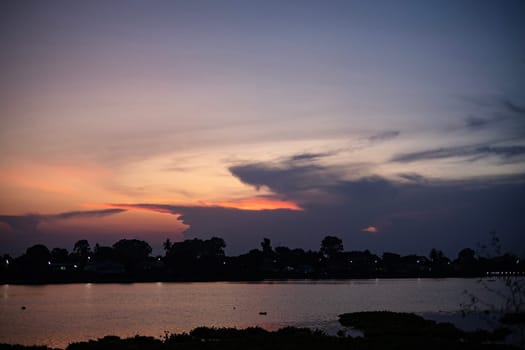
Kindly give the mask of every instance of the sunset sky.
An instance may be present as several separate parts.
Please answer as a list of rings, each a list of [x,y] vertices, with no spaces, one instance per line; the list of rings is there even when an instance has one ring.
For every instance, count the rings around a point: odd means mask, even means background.
[[[69,248],[80,238],[109,245],[122,238],[146,239],[158,254],[165,239],[224,237],[229,255],[256,248],[265,236],[277,245],[317,249],[324,235],[341,236],[347,250],[364,249],[427,254],[433,246],[453,256],[462,248],[486,242],[492,229],[502,238],[505,248],[525,255],[525,2],[521,1],[22,1],[1,1],[0,10],[0,253],[21,254],[28,246],[38,243]]]

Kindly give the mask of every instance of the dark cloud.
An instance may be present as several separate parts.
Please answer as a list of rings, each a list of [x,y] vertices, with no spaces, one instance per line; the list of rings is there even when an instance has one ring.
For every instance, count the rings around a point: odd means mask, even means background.
[[[114,208],[110,208],[112,209],[107,209],[87,211],[75,211],[60,213],[61,214],[43,216],[44,218],[49,219],[60,219],[81,218],[102,217],[117,214],[125,211],[124,209]]]
[[[452,257],[463,247],[475,247],[477,243],[487,241],[490,230],[496,230],[506,244],[505,248],[520,254],[525,252],[525,247],[521,235],[525,227],[525,218],[522,214],[525,210],[525,175],[457,181],[439,181],[427,179],[418,174],[410,173],[398,175],[403,181],[395,181],[376,176],[370,176],[354,180],[344,180],[339,170],[302,162],[300,167],[289,161],[282,163],[257,163],[240,165],[231,168],[232,173],[244,183],[257,187],[266,186],[277,196],[301,203],[304,211],[280,210],[249,211],[222,207],[177,206],[158,204],[133,204],[139,208],[177,214],[189,228],[185,233],[185,238],[220,236],[226,240],[228,253],[235,254],[257,247],[264,236],[270,238],[274,245],[284,245],[318,250],[321,239],[327,235],[336,235],[344,239],[346,249],[370,249],[377,252],[388,251],[426,254],[432,248],[444,249]],[[376,233],[372,235],[363,234],[362,229],[374,226]]]
[[[475,247],[478,242],[484,242],[491,230],[497,230],[507,248],[521,255],[525,249],[521,236],[525,225],[524,210],[525,186],[523,182],[496,184],[480,181],[476,187],[465,183],[444,183],[435,184],[428,181],[415,184],[402,184],[379,178],[368,178],[354,181],[341,182],[328,187],[340,196],[338,203],[309,202],[304,211],[278,210],[249,211],[230,208],[176,206],[157,204],[135,204],[138,208],[180,214],[180,218],[189,228],[185,233],[185,238],[220,236],[226,240],[228,254],[238,254],[258,246],[263,237],[271,238],[273,244],[312,249],[318,249],[321,239],[327,235],[336,235],[344,239],[346,249],[370,249],[377,252],[388,251],[426,254],[433,247],[444,250],[453,257],[462,247]],[[363,235],[363,227],[375,227],[377,232],[373,235]],[[289,196],[289,192],[278,194]]]
[[[117,214],[125,211],[124,209],[116,208],[112,208],[110,209],[106,209],[86,211],[74,211],[48,215],[38,214],[14,215],[6,215],[0,216],[0,221],[6,224],[16,231],[28,233],[31,232],[35,232],[39,223],[47,221],[59,220],[75,218],[89,218],[102,217]]]
[[[421,184],[428,183],[428,180],[423,176],[419,174],[415,173],[402,173],[397,175],[402,179],[413,183],[417,183]]]
[[[298,213],[280,213],[279,225],[267,229],[270,238],[299,242],[303,242],[314,248],[326,233],[340,235],[349,247],[424,253],[432,247],[438,247],[454,253],[463,246],[473,246],[483,240],[490,230],[496,229],[508,243],[521,254],[525,248],[520,241],[520,235],[525,227],[525,219],[521,213],[525,211],[522,199],[525,194],[525,176],[520,175],[504,177],[469,179],[454,182],[430,180],[416,173],[400,174],[401,178],[408,181],[398,182],[375,176],[370,176],[354,180],[344,180],[339,171],[315,165],[296,167],[291,164],[276,167],[258,163],[230,169],[242,182],[256,186],[267,186],[277,195],[301,202],[305,197],[305,193],[316,193],[301,204],[305,210]],[[186,217],[186,223],[191,226],[190,231],[196,234],[201,230],[211,229],[205,223],[192,221],[198,217]],[[378,235],[362,235],[362,227],[376,227]],[[508,152],[524,152],[519,149]],[[264,225],[271,225],[271,220]],[[246,227],[246,233],[251,229]]]
[[[506,96],[496,95],[490,96],[466,96],[462,98],[472,105],[479,107],[483,111],[497,111],[509,114],[510,113],[520,114],[525,115],[525,108],[522,104],[511,99]]]
[[[302,153],[293,156],[288,159],[291,161],[306,161],[315,160],[335,154],[333,153]]]
[[[522,137],[523,124],[522,123],[525,116],[525,107],[507,98],[499,96],[491,96],[489,97],[465,98],[475,107],[476,112],[470,115],[464,119],[464,127],[473,130],[480,129],[498,123],[498,128],[502,128],[511,134],[513,134]]]
[[[190,239],[195,237],[202,238],[209,238],[213,236],[223,237],[226,241],[229,253],[241,253],[258,247],[260,241],[264,237],[271,237],[274,243],[291,244],[299,247],[310,246],[312,242],[301,234],[297,235],[292,232],[303,232],[302,225],[309,217],[302,211],[284,209],[270,210],[244,210],[214,206],[184,206],[148,203],[140,204],[112,204],[117,206],[123,206],[131,210],[135,208],[142,210],[149,210],[162,213],[171,213],[175,215],[180,215],[179,219],[185,224],[190,226],[188,230],[184,232],[184,237]]]
[[[11,228],[15,231],[28,232],[32,232],[36,231],[36,227],[41,221],[41,215],[28,214],[26,215],[18,215],[20,216],[12,215],[4,215],[0,216],[0,222],[7,224]]]
[[[444,148],[435,149],[417,152],[406,153],[397,155],[392,158],[391,161],[396,162],[403,162],[405,163],[418,161],[450,158],[457,157],[466,157],[472,160],[494,156],[504,160],[514,159],[525,154],[525,146],[518,145],[506,146],[474,145],[476,146],[464,146]]]
[[[387,131],[377,134],[368,137],[368,140],[372,142],[383,141],[389,140],[397,137],[400,133],[400,131],[394,130],[390,130],[392,131]]]
[[[317,163],[319,159],[335,154],[335,152],[327,153],[302,153],[294,155],[280,162],[250,163],[236,165],[229,167],[230,173],[244,183],[252,186],[259,190],[262,186],[266,186],[275,193],[295,192],[294,193],[303,191],[313,187],[318,188],[337,180],[335,174]]]
[[[465,120],[465,126],[468,128],[481,128],[486,126],[492,122],[494,120],[472,116],[468,116]]]
[[[336,176],[320,165],[312,164],[303,164],[297,165],[292,161],[276,164],[256,163],[233,166],[229,168],[230,172],[242,182],[258,189],[264,185],[276,193],[282,194],[289,193],[295,193],[307,190],[311,188],[320,188],[330,184],[336,180]]]
[[[91,229],[82,229],[78,232],[70,232],[66,235],[62,232],[44,232],[39,229],[40,223],[52,222],[75,218],[98,218],[117,214],[125,211],[124,209],[118,208],[84,211],[74,211],[48,215],[42,214],[10,215],[0,215],[0,247],[10,250],[5,250],[0,253],[6,253],[18,255],[24,252],[26,248],[38,243],[45,244],[51,247],[72,247],[75,241],[86,238],[91,239],[96,237],[99,242],[106,244],[113,243],[108,241],[111,238],[100,232],[92,232]]]
[[[525,107],[518,105],[513,102],[509,100],[503,100],[502,102],[503,106],[507,108],[507,110],[511,112],[521,116],[525,116]]]

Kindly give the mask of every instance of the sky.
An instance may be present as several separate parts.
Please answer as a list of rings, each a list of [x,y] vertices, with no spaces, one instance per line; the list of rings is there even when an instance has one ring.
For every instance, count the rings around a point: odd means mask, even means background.
[[[427,254],[434,247],[454,257],[460,249],[486,243],[494,230],[507,250],[525,256],[525,5],[523,1],[197,1],[6,1],[0,5],[0,252],[18,255],[37,242],[70,249],[79,238],[109,246],[121,238],[145,239],[160,254],[162,241],[220,236],[226,240],[228,254],[238,254],[257,247],[265,236],[274,244],[316,250],[325,235],[342,237],[345,249]]]

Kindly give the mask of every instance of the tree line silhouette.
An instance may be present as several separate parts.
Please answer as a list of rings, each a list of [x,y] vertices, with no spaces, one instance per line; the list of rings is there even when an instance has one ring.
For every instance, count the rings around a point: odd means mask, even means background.
[[[134,239],[121,239],[111,246],[100,246],[97,242],[93,249],[87,240],[80,240],[75,243],[71,252],[63,248],[50,249],[40,243],[28,248],[24,254],[15,258],[5,254],[0,265],[0,282],[7,283],[100,282],[165,281],[214,281],[218,280],[247,281],[269,279],[330,279],[363,278],[424,277],[461,277],[488,276],[493,277],[525,274],[525,264],[517,256],[507,253],[491,257],[481,256],[469,248],[461,249],[453,260],[439,250],[433,248],[428,256],[397,254],[388,251],[379,256],[368,251],[344,251],[343,240],[334,236],[325,236],[318,251],[280,246],[274,248],[267,237],[262,240],[260,249],[253,249],[246,253],[236,256],[226,256],[224,251],[226,244],[222,238],[216,237],[209,239],[191,239],[180,242],[172,242],[168,239],[163,243],[164,255],[152,256],[152,248],[146,241]]]

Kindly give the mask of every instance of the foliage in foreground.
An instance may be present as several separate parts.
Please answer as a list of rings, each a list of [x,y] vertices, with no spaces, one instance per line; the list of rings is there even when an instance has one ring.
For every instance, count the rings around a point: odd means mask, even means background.
[[[377,311],[373,312],[358,312],[339,315],[339,320],[341,324],[347,327],[352,327],[363,331],[365,338],[372,340],[376,339],[382,341],[386,338],[409,344],[425,344],[425,342],[436,344],[440,343],[447,346],[456,344],[475,345],[479,345],[500,342],[509,334],[509,330],[505,328],[499,328],[491,332],[489,331],[480,330],[473,332],[466,332],[459,329],[450,323],[439,323],[431,320],[427,320],[417,315],[409,313],[398,313],[386,311]]]
[[[375,349],[446,349],[515,349],[514,347],[500,343],[506,334],[503,330],[468,332],[461,331],[449,323],[439,323],[427,320],[414,314],[387,312],[358,312],[340,315],[340,322],[343,326],[356,328],[363,331],[364,337],[356,337],[344,336],[344,332],[339,332],[340,336],[330,336],[320,331],[303,328],[288,327],[272,332],[257,327],[244,329],[199,327],[189,333],[173,334],[168,333],[161,339],[151,337],[139,336],[123,339],[116,336],[108,336],[93,341],[71,343],[66,350],[129,350],[216,349],[284,349]],[[0,345],[0,350],[51,350],[46,347],[29,347],[9,345]]]

